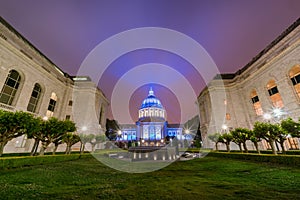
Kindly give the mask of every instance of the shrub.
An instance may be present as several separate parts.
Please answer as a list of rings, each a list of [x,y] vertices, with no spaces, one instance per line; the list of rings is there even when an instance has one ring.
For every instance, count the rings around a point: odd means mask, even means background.
[[[292,166],[300,166],[300,156],[294,155],[276,155],[270,154],[266,155],[252,154],[230,153],[212,152],[208,154],[208,156],[225,158],[236,159],[253,161],[258,162],[266,162],[276,164],[280,164]]]

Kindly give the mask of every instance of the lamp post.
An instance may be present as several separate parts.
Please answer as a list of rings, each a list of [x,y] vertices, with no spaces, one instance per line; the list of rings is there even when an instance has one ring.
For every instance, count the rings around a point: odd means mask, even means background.
[[[223,133],[227,133],[228,126],[225,124],[222,125],[222,130],[225,132]]]
[[[272,117],[270,113],[265,113],[263,116],[264,119],[268,121],[269,124],[270,122],[270,120]]]
[[[87,127],[85,126],[84,126],[80,129],[84,132],[87,131]]]

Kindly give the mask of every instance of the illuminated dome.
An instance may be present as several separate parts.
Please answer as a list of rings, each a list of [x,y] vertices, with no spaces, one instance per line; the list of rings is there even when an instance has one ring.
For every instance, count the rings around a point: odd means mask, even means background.
[[[163,108],[163,107],[159,99],[156,98],[152,89],[153,88],[150,88],[148,96],[142,103],[141,107],[139,108],[141,109],[150,107]]]
[[[148,96],[146,99],[144,99],[139,110],[139,119],[141,120],[151,118],[156,118],[162,120],[166,119],[165,118],[165,111],[159,99],[155,97],[153,90],[150,88]]]

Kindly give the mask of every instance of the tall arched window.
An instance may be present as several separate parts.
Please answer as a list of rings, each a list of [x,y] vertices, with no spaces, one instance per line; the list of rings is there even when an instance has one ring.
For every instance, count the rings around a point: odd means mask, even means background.
[[[41,92],[41,87],[37,82],[34,86],[29,102],[27,107],[27,111],[32,112],[36,112],[36,109],[40,98]]]
[[[46,113],[47,118],[48,117],[52,117],[54,112],[57,100],[57,95],[53,92],[51,95],[50,101],[49,102],[48,109]]]
[[[104,115],[103,117],[104,113],[104,109],[102,103],[100,106],[99,120],[99,122],[100,126],[102,122]]]
[[[259,102],[259,98],[255,89],[253,89],[250,95],[251,95],[251,99],[253,104],[253,107],[257,116],[259,116],[263,115],[263,112],[260,101]]]
[[[11,70],[8,75],[8,77],[7,77],[4,85],[0,94],[0,102],[11,106],[13,101],[20,84],[21,78],[19,73],[15,70]]]
[[[276,84],[274,80],[270,80],[267,84],[267,87],[270,98],[274,107],[278,108],[282,108],[284,106],[281,96],[279,92]]]
[[[289,76],[291,80],[295,90],[298,96],[300,97],[300,67],[299,65],[295,65],[297,66],[292,67],[290,71],[289,72]]]

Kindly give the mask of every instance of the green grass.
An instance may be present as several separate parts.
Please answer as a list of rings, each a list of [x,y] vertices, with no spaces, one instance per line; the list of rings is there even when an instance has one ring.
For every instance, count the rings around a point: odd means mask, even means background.
[[[167,167],[155,172],[136,174],[131,174],[118,171],[109,168],[93,158],[86,158],[78,160],[45,165],[5,170],[0,171],[0,199],[109,199],[220,199],[298,199],[300,192],[300,168],[266,164],[210,157],[205,158],[173,163]]]

